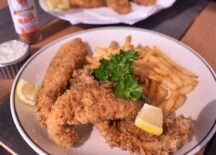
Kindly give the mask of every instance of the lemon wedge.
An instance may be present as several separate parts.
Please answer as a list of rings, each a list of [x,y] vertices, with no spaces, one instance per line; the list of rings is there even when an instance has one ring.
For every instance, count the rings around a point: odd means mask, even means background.
[[[47,4],[50,9],[56,9],[65,10],[70,8],[70,1],[68,0],[47,0]]]
[[[145,131],[158,136],[162,134],[163,132],[163,126],[162,128],[163,122],[163,114],[162,109],[154,106],[152,106],[148,104],[144,104],[144,105],[140,111],[138,113],[135,120],[135,126],[144,130],[146,130]]]
[[[27,104],[34,106],[36,103],[37,94],[39,89],[39,86],[30,82],[26,81],[22,79],[21,78],[18,82],[16,89],[16,94],[20,101],[21,101]]]

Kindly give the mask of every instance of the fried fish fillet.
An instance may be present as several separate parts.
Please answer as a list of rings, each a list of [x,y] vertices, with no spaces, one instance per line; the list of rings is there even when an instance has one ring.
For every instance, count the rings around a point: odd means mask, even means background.
[[[77,124],[81,124],[94,123],[103,121],[108,120],[114,120],[118,119],[125,120],[134,120],[138,111],[139,111],[142,106],[141,102],[130,100],[118,99],[114,96],[113,91],[113,84],[99,84],[91,75],[91,70],[89,67],[85,67],[84,69],[76,71],[73,75],[72,85],[71,88],[58,98],[53,106],[50,114],[47,120],[47,127],[50,138],[54,140],[58,144],[64,147],[70,147],[74,144],[77,139],[77,134],[74,129],[73,125]]]
[[[39,119],[39,120],[44,127],[46,127],[46,120],[50,112],[52,106],[56,100],[58,96],[59,96],[64,93],[67,88],[73,71],[81,66],[85,63],[85,57],[87,54],[87,50],[84,44],[81,39],[75,39],[65,44],[61,47],[59,51],[52,60],[47,70],[40,89],[39,92],[37,99],[37,112]]]
[[[98,7],[106,5],[105,4],[104,0],[70,0],[71,5],[74,7],[78,7],[91,8]]]
[[[107,6],[111,8],[121,14],[125,14],[131,11],[131,5],[129,1],[130,0],[106,0]]]
[[[95,124],[100,133],[105,139],[108,144],[112,147],[119,147],[123,150],[127,150],[133,152],[138,152],[144,155],[167,155],[172,152],[174,152],[183,145],[188,142],[193,132],[192,120],[179,115],[176,119],[170,118],[166,118],[164,121],[164,133],[159,136],[155,136],[144,131],[138,128],[134,125],[134,121],[123,121],[119,120],[115,121],[106,121]]]

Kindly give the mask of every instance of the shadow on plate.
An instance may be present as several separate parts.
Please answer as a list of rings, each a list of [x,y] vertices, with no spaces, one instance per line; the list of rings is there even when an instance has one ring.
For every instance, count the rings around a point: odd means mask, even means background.
[[[216,108],[216,99],[212,101],[206,105],[199,115],[197,120],[196,120],[194,125],[196,130],[195,129],[196,134],[195,135],[198,142],[202,142],[208,135],[212,130],[216,124],[216,114],[215,116]]]
[[[77,148],[83,145],[84,145],[84,144],[89,138],[93,129],[93,125],[90,124],[82,125],[81,124],[76,126],[75,127],[79,135],[79,138],[74,147]]]
[[[85,44],[89,55],[92,56],[93,55],[93,51],[91,51],[95,49],[91,49],[90,45],[88,44],[90,43],[84,42]]]

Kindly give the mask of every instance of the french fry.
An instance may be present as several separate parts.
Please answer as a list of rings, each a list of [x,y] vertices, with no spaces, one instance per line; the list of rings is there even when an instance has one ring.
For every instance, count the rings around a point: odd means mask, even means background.
[[[151,81],[150,86],[148,92],[148,97],[150,101],[150,102],[152,105],[156,105],[155,101],[156,95],[157,86],[158,86],[157,82],[153,81]]]
[[[118,49],[108,49],[107,51],[108,53],[107,52],[108,56],[110,54],[116,54],[120,53],[120,48],[116,48]]]
[[[150,69],[156,73],[161,75],[164,76],[168,76],[168,73],[163,70],[162,70],[158,67],[152,63],[150,62],[148,63],[147,64],[147,65]]]
[[[131,41],[132,39],[131,35],[130,35],[126,37],[124,46],[123,47],[124,50],[128,50],[133,49],[133,45],[131,45]]]
[[[101,55],[105,55],[107,52],[107,50],[105,48],[97,47],[95,50],[97,54]]]
[[[170,58],[165,54],[162,52],[156,47],[155,48],[157,52],[156,53],[161,55],[163,59],[170,63],[170,64],[179,70],[184,74],[188,76],[190,76],[196,78],[197,78],[197,75],[196,75],[190,71],[185,68],[184,68],[177,64]]]
[[[150,80],[146,78],[145,79],[145,83],[146,87],[149,87],[150,85]]]
[[[195,86],[193,85],[188,85],[186,86],[185,86],[179,89],[178,92],[181,94],[187,94],[194,90]]]
[[[177,75],[182,79],[185,84],[185,85],[190,84],[196,86],[198,83],[197,78],[191,77],[189,77],[183,74],[180,73],[182,72],[176,72]]]
[[[93,58],[89,56],[86,56],[86,58],[87,62],[93,65],[98,66],[101,64]]]
[[[151,62],[145,63],[141,60],[137,60],[136,62],[135,60],[135,63],[138,67],[138,64],[140,68],[143,68],[144,65],[146,69],[147,67],[148,69],[153,71],[154,72],[159,74],[163,76],[168,76],[168,74],[164,71],[162,70],[152,63]]]
[[[139,79],[138,80],[140,85],[142,86],[143,90],[143,94],[144,96],[148,96],[148,92],[150,84],[150,83],[149,79],[148,79],[143,76],[139,76]]]
[[[163,90],[161,91],[164,92],[164,95],[166,94],[166,96],[163,96],[166,98],[164,99],[168,99],[170,97],[171,93],[172,90],[169,88],[161,84],[160,85],[159,89],[160,88],[159,90]]]
[[[154,102],[155,106],[159,105],[162,101],[166,99],[167,96],[168,98],[168,92],[165,88],[160,85],[157,86],[157,87],[155,99],[155,104]]]
[[[171,74],[172,72],[170,67],[168,63],[167,65],[167,62],[162,59],[162,58],[158,56],[159,57],[154,56],[150,56],[152,57],[149,57],[150,61],[157,65],[159,68],[168,74]]]
[[[163,83],[164,82],[162,77],[159,75],[152,72],[150,72],[147,74],[147,78],[148,78],[154,81],[161,83],[162,82]]]
[[[177,97],[177,99],[173,107],[172,108],[170,113],[172,113],[176,111],[186,100],[186,96],[181,94]]]
[[[109,46],[109,49],[112,50],[118,49],[119,47],[118,43],[116,41],[112,41]]]
[[[144,61],[142,62],[147,62],[151,56],[154,52],[152,51],[148,51],[150,52],[146,53],[142,60]]]
[[[177,97],[177,92],[176,91],[172,91],[170,98],[162,102],[162,104],[160,104],[160,107],[162,107],[164,115],[166,116],[170,115],[172,109],[176,101],[178,96]]]
[[[144,96],[148,96],[148,86],[146,85],[142,85],[143,90],[143,94]]]
[[[173,90],[176,90],[178,87],[174,84],[176,83],[173,83],[171,79],[168,77],[163,77],[165,78],[161,77],[159,78],[163,78],[161,80],[161,84],[162,84],[169,88]]]
[[[90,65],[90,68],[93,69],[98,68],[98,66],[96,65],[92,65],[94,64]]]
[[[178,78],[180,77],[176,75],[174,71],[173,74],[172,72],[169,76],[174,83],[175,83],[176,87],[176,89],[181,88],[184,84],[180,78]]]
[[[137,48],[133,49],[139,53],[139,59],[143,59],[147,52],[149,52],[144,48],[146,47],[138,46],[140,47],[135,47]]]

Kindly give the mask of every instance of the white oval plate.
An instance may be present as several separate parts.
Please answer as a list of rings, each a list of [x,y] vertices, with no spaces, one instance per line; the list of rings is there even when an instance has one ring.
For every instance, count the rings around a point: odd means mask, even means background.
[[[49,44],[41,49],[28,60],[19,72],[13,84],[10,101],[11,101],[11,112],[16,126],[21,135],[28,144],[39,154],[59,154],[63,155],[65,154],[94,155],[109,154],[128,155],[129,153],[125,151],[122,151],[118,148],[111,149],[105,142],[105,141],[94,127],[90,126],[79,129],[82,135],[78,145],[68,150],[62,148],[58,146],[48,138],[46,130],[41,127],[37,119],[36,112],[36,108],[21,103],[16,99],[15,92],[18,80],[22,79],[36,83],[40,83],[41,82],[49,62],[62,44],[70,40],[78,37],[88,44],[91,51],[97,47],[107,47],[112,40],[116,40],[123,45],[124,39],[127,35],[132,35],[134,45],[142,44],[145,45],[154,45],[158,47],[167,54],[179,64],[190,70],[199,76],[199,84],[193,92],[189,94],[185,104],[177,111],[177,114],[182,114],[193,119],[195,124],[195,133],[191,141],[176,152],[175,155],[189,154],[193,154],[202,148],[210,139],[216,131],[215,121],[216,117],[215,113],[216,111],[216,76],[214,72],[205,60],[197,53],[182,43],[165,35],[151,31],[142,29],[125,27],[105,27],[103,28],[98,28],[71,34],[61,38]]]
[[[90,24],[111,24],[124,23],[132,25],[133,24],[139,21],[143,20],[152,15],[160,11],[160,10],[168,8],[172,6],[176,0],[157,0],[156,4],[147,7],[133,3],[131,3],[132,5],[132,11],[126,14],[120,14],[116,12],[110,8],[106,7],[90,8],[75,8],[63,11],[61,10],[51,10],[48,6],[46,2],[46,0],[39,0],[40,5],[43,10],[51,15],[64,20],[68,21],[72,24],[77,24],[81,23]]]

